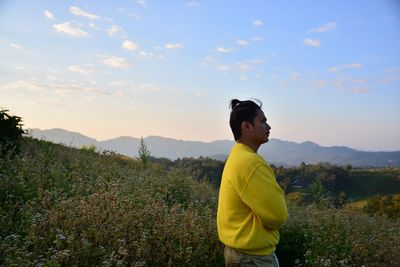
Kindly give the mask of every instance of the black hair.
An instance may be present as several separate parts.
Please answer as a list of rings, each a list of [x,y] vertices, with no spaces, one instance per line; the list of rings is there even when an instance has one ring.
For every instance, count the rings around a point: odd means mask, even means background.
[[[229,107],[231,108],[230,119],[229,123],[234,136],[234,139],[237,140],[241,137],[241,126],[243,121],[248,121],[253,125],[254,120],[257,115],[258,110],[260,110],[262,106],[261,100],[254,99],[258,104],[250,100],[241,101],[237,99],[231,99]]]

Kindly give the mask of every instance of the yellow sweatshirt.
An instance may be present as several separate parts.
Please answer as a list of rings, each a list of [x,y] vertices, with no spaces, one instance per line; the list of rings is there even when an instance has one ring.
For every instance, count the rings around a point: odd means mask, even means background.
[[[238,143],[233,146],[225,165],[222,177],[219,195],[217,218],[217,225],[219,238],[226,245],[245,253],[253,255],[268,255],[274,252],[276,244],[279,242],[279,229],[288,218],[288,214],[285,199],[284,192],[278,184],[272,169],[264,159],[250,148],[243,144]]]

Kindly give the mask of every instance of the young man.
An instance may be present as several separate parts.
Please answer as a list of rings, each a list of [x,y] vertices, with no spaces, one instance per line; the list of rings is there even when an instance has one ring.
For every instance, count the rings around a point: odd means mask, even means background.
[[[225,165],[220,186],[217,220],[217,225],[219,237],[226,247],[224,253],[226,266],[280,266],[274,252],[279,239],[279,229],[287,219],[288,215],[284,193],[276,181],[273,171],[269,165],[257,152],[259,147],[268,141],[271,128],[268,124],[260,105],[250,100],[244,101],[233,99],[230,104],[232,110],[230,114],[230,124],[236,143],[231,150]]]

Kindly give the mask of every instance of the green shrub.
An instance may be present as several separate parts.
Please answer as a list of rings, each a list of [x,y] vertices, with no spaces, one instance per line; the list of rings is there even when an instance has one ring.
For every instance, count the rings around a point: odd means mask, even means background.
[[[400,256],[398,252],[400,249],[400,221],[391,221],[381,217],[372,217],[362,212],[358,212],[338,209],[321,209],[314,206],[301,207],[294,205],[290,205],[289,212],[290,217],[288,221],[281,230],[281,240],[277,249],[278,256],[283,266],[399,266],[400,262]]]
[[[90,145],[84,145],[80,148],[81,150],[86,152],[89,153],[95,153],[96,149],[96,146],[92,144]]]
[[[0,112],[0,156],[4,158],[7,154],[11,157],[20,152],[20,143],[22,135],[26,132],[22,128],[23,123],[21,125],[22,119],[17,116],[13,116],[8,114],[9,110],[2,109]]]
[[[297,192],[291,192],[286,195],[286,199],[287,203],[300,204],[302,204],[304,200],[305,196],[305,193]]]
[[[150,160],[151,153],[144,141],[143,137],[141,137],[140,144],[138,149],[138,153],[139,157],[141,160],[143,164],[143,168],[147,168],[148,165]]]
[[[399,219],[400,217],[400,194],[396,194],[398,195],[375,196],[367,199],[367,203],[363,210],[367,212],[369,214],[377,214],[387,216],[388,218],[395,219]]]

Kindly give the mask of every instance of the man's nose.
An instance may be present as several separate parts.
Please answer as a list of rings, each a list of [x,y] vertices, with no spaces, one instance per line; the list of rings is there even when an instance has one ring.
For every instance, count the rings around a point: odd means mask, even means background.
[[[271,127],[267,122],[266,126],[267,124],[267,130],[270,130],[271,128]]]

